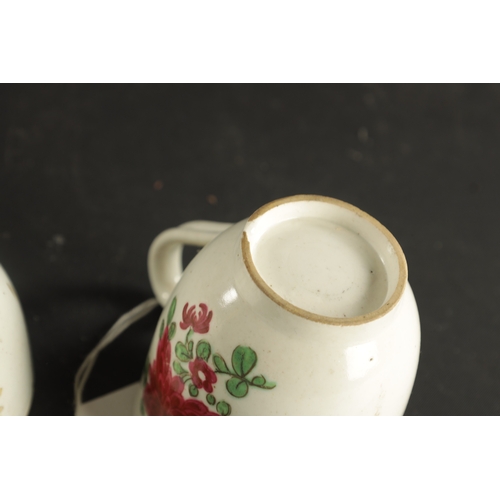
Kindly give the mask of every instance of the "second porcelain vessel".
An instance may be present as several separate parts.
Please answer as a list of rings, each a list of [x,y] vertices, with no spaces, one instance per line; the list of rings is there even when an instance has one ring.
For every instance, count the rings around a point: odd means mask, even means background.
[[[145,368],[141,393],[137,399],[136,414],[152,415],[403,415],[413,386],[419,357],[420,333],[418,311],[407,277],[406,261],[400,246],[388,230],[366,213],[344,202],[320,196],[301,195],[275,201],[259,209],[248,219],[234,225],[201,221],[191,222],[164,232],[153,241],[149,257],[149,273],[154,292],[165,308],[156,331]],[[206,245],[183,272],[181,262],[183,245]]]
[[[16,291],[10,279],[0,264],[0,416],[20,416],[27,415],[30,409],[33,392],[33,375],[28,335],[22,310]]]

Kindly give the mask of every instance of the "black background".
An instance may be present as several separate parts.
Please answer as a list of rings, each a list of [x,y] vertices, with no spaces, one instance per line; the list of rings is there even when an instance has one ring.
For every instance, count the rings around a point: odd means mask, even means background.
[[[147,250],[154,237],[164,229],[195,219],[235,222],[245,218],[266,202],[293,194],[322,194],[354,204],[382,222],[398,239],[407,257],[410,281],[419,307],[422,332],[421,361],[406,415],[488,415],[500,413],[500,272],[499,243],[500,85],[1,85],[0,96],[0,261],[14,282],[23,305],[31,340],[35,372],[35,392],[31,415],[72,415],[73,377],[82,360],[119,316],[152,295],[146,271]],[[87,400],[138,380],[159,313],[159,309],[134,326],[101,354],[85,394]]]

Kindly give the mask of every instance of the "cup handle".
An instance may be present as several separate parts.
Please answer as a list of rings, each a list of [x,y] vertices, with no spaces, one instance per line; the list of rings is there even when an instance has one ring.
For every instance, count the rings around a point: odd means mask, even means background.
[[[153,291],[161,306],[165,307],[173,290],[180,279],[183,271],[182,262],[182,252],[184,245],[190,245],[202,247],[210,242],[222,232],[234,224],[205,221],[190,221],[175,228],[169,229],[159,234],[151,244],[148,255],[148,273]]]

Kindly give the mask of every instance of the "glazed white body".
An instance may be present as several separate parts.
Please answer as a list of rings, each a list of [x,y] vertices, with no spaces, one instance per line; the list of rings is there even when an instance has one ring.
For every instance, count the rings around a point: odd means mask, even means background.
[[[213,350],[229,361],[234,348],[239,345],[249,346],[257,353],[258,361],[255,370],[277,384],[273,390],[254,389],[245,398],[236,398],[228,395],[225,386],[226,377],[219,373],[213,394],[217,400],[224,399],[232,406],[232,415],[403,415],[413,386],[418,363],[420,346],[420,327],[417,307],[410,285],[406,282],[400,299],[390,311],[373,321],[352,325],[338,325],[326,324],[294,314],[271,299],[259,288],[250,275],[242,258],[241,241],[247,222],[245,220],[229,228],[204,247],[188,266],[174,290],[160,320],[166,320],[170,302],[174,296],[177,300],[176,322],[180,321],[182,305],[205,303],[213,313],[209,332],[203,335],[195,334],[195,341],[202,338],[211,344]],[[180,226],[179,241],[194,243],[194,238],[189,236],[190,227],[203,229],[203,221],[186,224],[184,237]],[[159,338],[159,329],[156,330],[148,359],[154,360]],[[157,269],[151,266],[153,286],[160,297],[155,276]],[[136,406],[136,414],[140,414],[139,400]]]
[[[33,391],[33,375],[29,342],[23,314],[16,292],[8,276],[0,265],[0,416],[15,415],[27,415],[30,408]]]

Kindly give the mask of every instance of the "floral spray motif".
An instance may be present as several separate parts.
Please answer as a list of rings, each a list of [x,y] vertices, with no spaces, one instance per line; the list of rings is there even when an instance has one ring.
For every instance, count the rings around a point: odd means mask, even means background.
[[[231,415],[231,405],[223,400],[217,401],[212,393],[220,375],[226,375],[230,377],[226,382],[226,389],[231,396],[241,398],[246,396],[250,387],[271,390],[277,385],[273,382],[267,381],[263,375],[249,376],[257,363],[257,354],[250,347],[238,346],[233,350],[230,369],[221,354],[212,354],[211,344],[203,339],[199,340],[195,347],[193,338],[195,333],[203,335],[208,333],[213,314],[204,303],[199,304],[199,313],[196,306],[189,307],[189,303],[185,304],[182,313],[182,319],[179,323],[180,328],[187,331],[184,342],[178,340],[174,348],[175,358],[171,368],[172,348],[171,342],[176,335],[177,327],[174,317],[177,303],[176,297],[174,297],[168,312],[166,325],[164,319],[160,326],[160,336],[155,359],[151,364],[146,364],[144,376],[144,386],[142,411],[149,415],[191,415],[206,416]],[[210,410],[203,402],[196,398],[200,396],[200,391],[204,391],[206,401],[216,412]],[[186,384],[191,398],[187,399],[183,395]],[[211,362],[215,368],[210,367]]]

